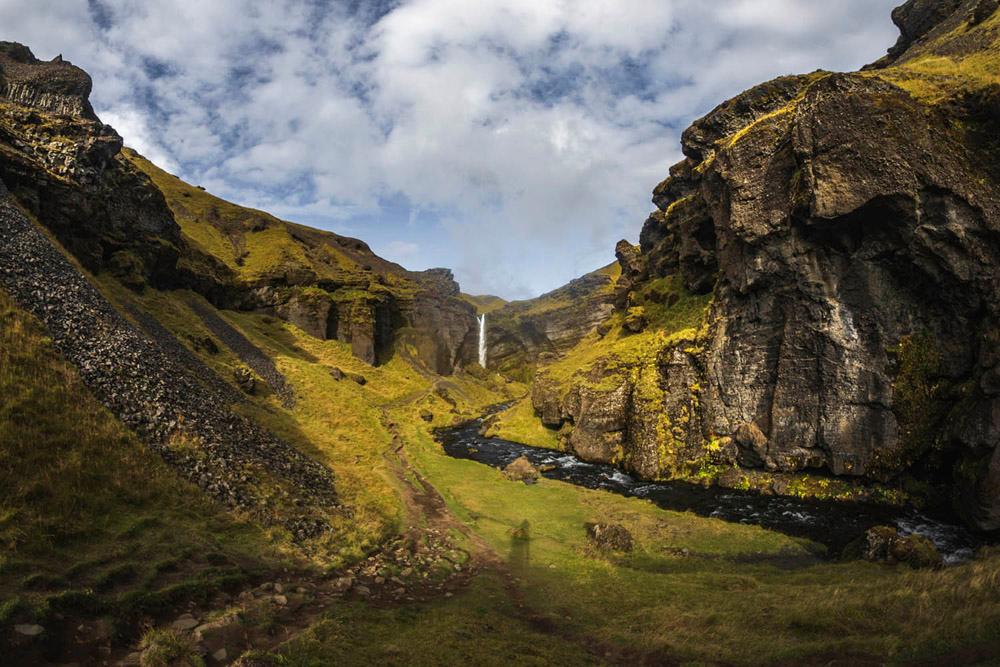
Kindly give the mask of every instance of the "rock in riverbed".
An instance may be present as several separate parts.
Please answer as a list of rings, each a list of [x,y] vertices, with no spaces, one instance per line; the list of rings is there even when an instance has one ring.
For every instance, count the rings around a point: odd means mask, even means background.
[[[508,465],[504,470],[504,475],[511,481],[522,481],[529,484],[535,482],[539,479],[540,475],[538,470],[525,456],[521,456]]]

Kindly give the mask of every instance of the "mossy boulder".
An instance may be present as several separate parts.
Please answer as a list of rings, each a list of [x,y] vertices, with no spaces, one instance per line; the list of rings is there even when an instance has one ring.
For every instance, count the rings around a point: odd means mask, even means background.
[[[871,528],[860,538],[846,547],[843,556],[847,559],[860,559],[893,565],[904,562],[914,568],[937,568],[942,566],[943,559],[932,541],[923,535],[915,534],[902,535],[895,527],[882,525]]]
[[[540,472],[530,461],[527,457],[521,456],[508,465],[504,470],[504,476],[511,481],[521,481],[529,484],[537,481],[540,476]]]
[[[585,527],[589,541],[598,549],[602,551],[632,552],[634,546],[632,534],[623,526],[619,524],[601,523],[586,523]]]

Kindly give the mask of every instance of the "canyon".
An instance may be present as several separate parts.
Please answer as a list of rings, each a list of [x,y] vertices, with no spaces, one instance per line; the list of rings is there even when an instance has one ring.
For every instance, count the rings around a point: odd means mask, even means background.
[[[1000,607],[1000,243],[1000,15],[997,0],[909,0],[892,14],[902,36],[885,57],[855,73],[816,71],[765,82],[719,105],[682,133],[682,159],[651,192],[654,207],[637,238],[614,247],[616,261],[531,300],[464,294],[450,269],[409,270],[376,255],[363,240],[307,227],[223,200],[155,165],[99,119],[90,101],[92,79],[63,57],[42,62],[23,44],[0,41],[0,486],[0,649],[14,664],[237,665],[335,664],[989,664],[1000,652],[995,630]]]

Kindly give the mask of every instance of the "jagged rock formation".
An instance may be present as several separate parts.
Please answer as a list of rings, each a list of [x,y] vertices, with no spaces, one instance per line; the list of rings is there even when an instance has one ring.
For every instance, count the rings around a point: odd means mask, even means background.
[[[187,287],[199,292],[220,308],[264,311],[290,321],[316,337],[349,342],[357,357],[375,365],[388,359],[403,336],[430,370],[446,375],[475,357],[475,309],[459,297],[459,288],[449,270],[410,272],[375,255],[362,241],[281,221],[264,213],[232,205],[163,172],[130,150],[122,150],[122,137],[98,120],[88,101],[92,81],[84,71],[59,58],[47,63],[37,60],[26,46],[0,41],[0,177],[14,195],[89,271],[109,272],[134,289]]]
[[[88,100],[91,84],[88,74],[60,58],[50,62],[39,62],[25,46],[0,41],[0,176],[15,197],[55,235],[91,271],[108,270],[129,284],[165,282],[178,262],[181,244],[180,234],[161,196],[142,175],[124,164],[119,157],[123,139],[111,128],[102,124],[94,115]]]
[[[816,470],[847,478],[887,482],[912,474],[950,486],[959,509],[972,526],[1000,530],[1000,286],[1000,87],[994,75],[1000,62],[1000,18],[991,0],[936,2],[911,0],[893,14],[904,35],[888,57],[862,73],[788,76],[751,89],[695,122],[683,135],[684,159],[654,191],[655,212],[644,225],[639,249],[620,243],[619,317],[632,317],[639,331],[652,304],[674,310],[677,292],[654,293],[667,281],[680,282],[686,295],[712,295],[700,327],[681,335],[665,329],[654,356],[627,363],[618,351],[592,363],[569,379],[543,372],[533,391],[535,410],[550,427],[572,427],[567,444],[589,460],[614,461],[645,477],[681,476],[732,467],[787,473]]]
[[[534,299],[507,303],[490,311],[488,317],[487,341],[489,366],[503,372],[516,374],[541,360],[551,359],[566,352],[579,342],[585,335],[610,317],[613,312],[614,289],[618,276],[618,266],[613,264],[574,280],[566,285]]]

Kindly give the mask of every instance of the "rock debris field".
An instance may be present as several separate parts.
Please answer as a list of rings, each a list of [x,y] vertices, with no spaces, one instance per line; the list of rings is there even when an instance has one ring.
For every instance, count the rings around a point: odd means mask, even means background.
[[[330,514],[339,510],[331,471],[230,409],[234,393],[205,378],[212,372],[205,367],[205,374],[192,372],[193,355],[178,360],[118,313],[104,297],[18,209],[0,183],[0,284],[23,308],[40,319],[67,360],[77,367],[84,383],[106,407],[189,480],[230,508],[242,510],[264,523],[284,525],[301,541],[328,531]],[[278,394],[290,401],[291,393]]]

